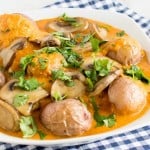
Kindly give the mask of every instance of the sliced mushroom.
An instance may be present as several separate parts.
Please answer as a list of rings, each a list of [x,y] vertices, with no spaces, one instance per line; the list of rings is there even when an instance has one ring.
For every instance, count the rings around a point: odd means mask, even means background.
[[[77,52],[82,53],[90,51],[92,51],[92,47],[91,42],[88,42],[83,45],[80,44],[73,47],[73,50]]]
[[[55,97],[56,93],[57,94],[60,96],[70,98],[75,98],[79,97],[83,95],[85,91],[85,87],[83,83],[81,81],[74,79],[76,80],[73,80],[75,85],[70,87],[65,85],[65,83],[63,81],[59,80],[55,80],[53,84],[52,83],[51,92],[51,96],[54,97]]]
[[[26,40],[26,38],[19,38],[15,40],[10,44],[11,45],[3,49],[1,49],[0,54],[1,59],[2,57],[3,63],[3,67],[6,68],[8,66],[17,50],[22,49],[24,47]]]
[[[122,74],[122,70],[117,70],[111,73],[107,76],[103,78],[96,83],[94,91],[90,93],[90,96],[94,96],[98,95],[112,83],[116,78]]]
[[[99,26],[98,24],[92,23],[91,26],[91,32],[94,33],[95,33],[95,35],[98,39],[103,40],[107,40],[105,41],[109,40],[108,33],[107,29]]]
[[[76,79],[84,83],[85,81],[86,80],[84,75],[78,71],[70,71],[65,73],[70,76],[71,76],[73,80]]]
[[[122,68],[122,65],[115,61],[107,57],[103,56],[96,56],[94,57],[87,57],[85,58],[83,64],[82,62],[81,68],[85,70],[93,68],[94,62],[95,61],[101,59],[106,59],[110,60],[113,64],[112,71],[117,69]]]
[[[49,31],[49,29],[51,29],[55,31],[64,32],[70,32],[83,31],[87,29],[89,25],[89,23],[86,19],[78,17],[74,18],[76,21],[77,26],[76,24],[76,26],[71,24],[68,22],[63,21],[59,19],[55,20],[52,22],[48,23],[47,27]]]
[[[5,77],[4,73],[1,71],[0,72],[0,87],[2,87],[5,83],[6,80]]]
[[[0,100],[0,127],[7,130],[14,131],[18,131],[19,129],[19,122],[20,116],[17,110],[13,108],[10,104],[7,103],[2,100]]]
[[[32,110],[33,110],[34,107],[35,109],[35,104],[36,106],[40,99],[44,99],[43,98],[48,96],[48,92],[44,90],[44,89],[40,87],[33,91],[25,91],[20,89],[14,88],[14,86],[17,81],[18,80],[12,79],[14,80],[11,80],[4,85],[0,90],[0,98],[1,98],[10,104],[13,105],[14,97],[19,94],[27,95],[30,98],[27,101],[27,103],[21,106],[15,108],[22,114],[25,115],[30,115]]]
[[[47,35],[43,37],[36,39],[32,40],[32,42],[34,42],[39,43],[41,47],[50,46],[60,46],[61,42],[59,38],[58,40],[58,38],[53,36],[54,35],[48,34],[50,35]]]

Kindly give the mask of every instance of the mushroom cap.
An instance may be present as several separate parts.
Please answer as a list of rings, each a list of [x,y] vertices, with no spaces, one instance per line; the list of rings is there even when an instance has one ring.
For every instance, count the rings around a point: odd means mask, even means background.
[[[87,29],[89,25],[88,21],[85,19],[80,17],[76,17],[73,19],[75,19],[78,25],[76,26],[73,25],[63,21],[59,19],[57,19],[52,22],[48,23],[47,27],[49,31],[49,29],[51,29],[55,31],[62,32],[66,33],[67,32],[71,33],[69,32],[83,31]]]
[[[23,105],[15,108],[22,114],[28,116],[26,115],[31,115],[31,112],[39,101],[41,99],[48,96],[49,95],[48,92],[43,89],[44,88],[38,87],[36,90],[32,91],[25,91],[20,89],[14,88],[14,84],[18,81],[16,79],[12,79],[14,80],[11,80],[4,85],[0,90],[0,98],[1,98],[8,103],[12,105],[13,105],[14,97],[19,94],[27,95],[29,98],[26,104]]]
[[[78,100],[72,99],[65,99],[65,100],[48,104],[43,110],[41,114],[41,120],[44,126],[52,132],[53,134],[61,136],[68,136],[81,135],[91,127],[92,119],[92,117],[90,113],[87,109],[85,105]]]
[[[106,49],[108,53],[107,52],[107,56],[115,60],[124,65],[129,65],[136,64],[141,60],[142,56],[142,52],[141,45],[135,40],[128,36],[124,36],[124,37],[119,38],[113,41],[109,42],[106,43],[104,49]]]
[[[63,97],[64,96],[68,98],[76,98],[82,96],[85,92],[85,86],[82,82],[82,81],[75,79],[76,80],[72,80],[74,81],[74,85],[70,87],[71,86],[66,86],[64,82],[64,81],[59,80],[55,80],[53,84],[52,83],[51,91],[51,95],[53,98],[56,93]]]
[[[20,116],[17,110],[13,108],[10,104],[7,103],[2,100],[0,100],[0,127],[7,130],[14,131],[18,131],[19,129],[19,122]]]
[[[128,114],[137,113],[141,111],[144,107],[146,103],[146,93],[143,88],[136,83],[133,79],[125,76],[120,76],[122,77],[118,77],[110,86],[108,90],[109,101],[115,105],[117,111],[122,114]]]
[[[105,89],[119,76],[124,72],[120,69],[119,69],[117,70],[116,70],[112,72],[108,75],[100,80],[96,83],[94,91],[90,93],[90,96],[94,96],[98,95]]]
[[[3,49],[1,49],[0,54],[1,59],[2,57],[3,63],[3,67],[6,68],[10,63],[17,50],[22,49],[24,47],[26,40],[26,38],[18,38],[16,39],[12,42],[11,42],[9,46]]]

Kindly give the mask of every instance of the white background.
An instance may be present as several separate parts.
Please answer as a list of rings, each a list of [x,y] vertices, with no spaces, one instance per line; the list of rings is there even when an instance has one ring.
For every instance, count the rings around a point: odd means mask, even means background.
[[[37,9],[49,4],[55,1],[58,1],[56,0],[0,0],[0,13],[13,12],[13,11],[17,12],[15,11],[26,10]],[[149,20],[150,18],[150,0],[119,0],[122,2],[128,6],[128,7],[142,15],[148,18]]]

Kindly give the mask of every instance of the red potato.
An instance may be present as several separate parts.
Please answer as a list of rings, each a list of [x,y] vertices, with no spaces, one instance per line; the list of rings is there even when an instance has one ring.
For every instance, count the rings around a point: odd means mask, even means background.
[[[146,93],[143,88],[136,83],[133,79],[125,76],[122,76],[115,80],[110,86],[108,90],[108,94],[110,102],[114,104],[116,108],[117,111],[122,114],[128,114],[137,113],[141,111],[144,107],[146,103]]]
[[[44,126],[52,132],[53,134],[61,136],[68,136],[81,135],[91,127],[92,119],[92,117],[90,113],[87,109],[85,105],[78,100],[72,99],[66,99],[64,100],[48,104],[43,110],[41,114],[41,120]]]

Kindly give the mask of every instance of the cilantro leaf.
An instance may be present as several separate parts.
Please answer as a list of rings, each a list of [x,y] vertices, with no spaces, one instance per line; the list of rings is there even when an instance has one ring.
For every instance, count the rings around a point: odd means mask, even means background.
[[[41,140],[43,140],[47,135],[40,130],[37,131],[37,132],[39,135]]]
[[[53,93],[52,97],[56,100],[54,101],[59,101],[63,100],[66,96],[64,95],[63,97],[59,92],[55,91],[57,92]]]
[[[15,84],[15,86],[27,91],[32,91],[37,89],[40,85],[38,81],[34,78],[26,79],[23,77],[19,77],[19,81]]]
[[[125,31],[123,30],[121,31],[116,33],[116,36],[121,37],[125,35]]]
[[[92,37],[90,40],[92,47],[93,51],[95,52],[99,50],[99,48],[100,40],[99,40],[96,38]]]
[[[20,128],[23,134],[24,139],[25,138],[28,138],[34,136],[37,132],[37,128],[34,120],[32,116],[26,116],[28,117],[22,116],[20,119]]]
[[[111,70],[112,66],[112,62],[108,59],[97,59],[99,60],[95,60],[94,63],[94,68],[97,72],[98,71],[99,76],[103,77],[104,76],[108,75],[108,74]]]
[[[40,57],[39,59],[38,57],[38,61],[40,65],[40,67],[42,70],[46,69],[47,64],[48,60],[48,59]]]
[[[69,48],[65,48],[67,47],[63,48],[64,49],[60,50],[60,52],[64,57],[68,65],[68,67],[79,68],[82,63],[82,59],[80,55],[77,53],[73,51]]]
[[[25,71],[28,65],[32,63],[32,60],[35,56],[32,54],[25,56],[21,58],[20,62],[20,66],[23,71]]]
[[[92,99],[90,100],[92,105],[94,109],[94,118],[97,123],[97,126],[102,126],[111,127],[115,125],[116,121],[116,116],[113,114],[111,114],[107,116],[101,115],[99,112],[99,107],[98,107],[94,98],[90,98]]]
[[[63,81],[65,81],[63,82],[67,85],[65,86],[71,86],[69,87],[74,86],[74,80],[73,82],[72,77],[66,74],[61,70],[53,70],[52,73],[52,79],[54,80],[59,79]]]
[[[13,104],[15,107],[19,107],[24,105],[25,103],[26,105],[27,100],[28,102],[29,96],[25,94],[18,94],[14,96],[13,100]]]
[[[132,77],[134,79],[140,80],[145,83],[149,84],[150,82],[150,78],[145,75],[144,74],[141,68],[135,65],[132,65],[129,69],[125,69],[125,74]]]
[[[77,27],[80,26],[80,25],[77,20],[76,18],[70,17],[68,16],[64,13],[63,15],[59,17],[60,20],[65,22],[69,24],[70,25]]]

